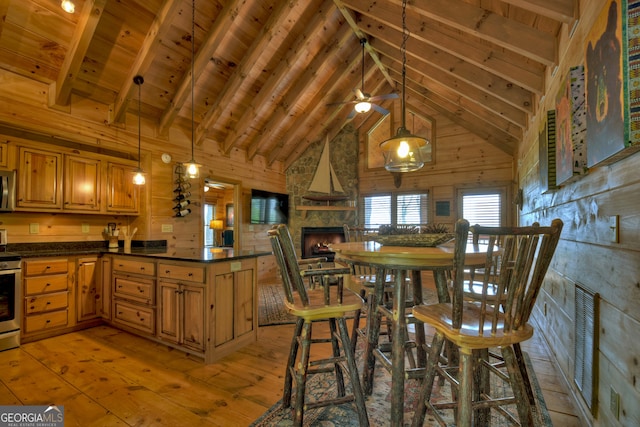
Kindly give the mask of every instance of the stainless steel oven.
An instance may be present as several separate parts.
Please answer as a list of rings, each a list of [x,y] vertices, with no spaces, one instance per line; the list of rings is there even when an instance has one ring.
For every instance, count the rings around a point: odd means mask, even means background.
[[[21,301],[21,259],[20,255],[4,252],[0,252],[0,351],[18,347],[20,343]]]

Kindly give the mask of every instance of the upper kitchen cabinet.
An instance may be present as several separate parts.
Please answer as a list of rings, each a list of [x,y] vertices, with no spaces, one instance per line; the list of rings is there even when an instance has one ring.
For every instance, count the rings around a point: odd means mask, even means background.
[[[62,179],[62,155],[58,153],[24,147],[19,147],[19,153],[17,199],[16,208],[26,208],[26,210],[47,210],[54,209],[59,211],[62,207],[61,185]]]
[[[96,159],[65,155],[64,164],[64,201],[63,206],[65,210],[88,211],[100,211],[100,199],[99,195],[101,170],[101,161]]]
[[[135,171],[135,167],[128,165],[109,162],[107,174],[108,179],[107,186],[107,203],[106,210],[110,213],[133,214],[137,214],[139,210],[139,196],[138,198],[139,187],[133,184],[133,178]]]
[[[47,212],[67,212],[71,213],[137,215],[139,211],[139,188],[133,184],[133,176],[137,162],[125,158],[127,153],[123,153],[123,158],[77,149],[68,149],[40,144],[21,143],[16,147],[15,168],[18,172],[16,211]]]

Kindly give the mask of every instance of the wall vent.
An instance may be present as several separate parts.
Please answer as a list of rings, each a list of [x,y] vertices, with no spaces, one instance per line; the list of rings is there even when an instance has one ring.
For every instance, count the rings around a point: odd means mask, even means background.
[[[598,365],[597,361],[599,320],[599,294],[591,292],[580,285],[576,283],[575,292],[575,335],[574,346],[575,362],[574,381],[582,396],[594,416],[597,416],[597,391]]]

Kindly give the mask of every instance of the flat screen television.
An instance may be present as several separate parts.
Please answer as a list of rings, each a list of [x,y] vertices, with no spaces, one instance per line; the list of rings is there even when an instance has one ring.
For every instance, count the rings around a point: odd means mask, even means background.
[[[252,189],[251,196],[250,222],[253,224],[273,224],[288,223],[289,209],[289,198],[288,194],[283,194],[260,190]]]

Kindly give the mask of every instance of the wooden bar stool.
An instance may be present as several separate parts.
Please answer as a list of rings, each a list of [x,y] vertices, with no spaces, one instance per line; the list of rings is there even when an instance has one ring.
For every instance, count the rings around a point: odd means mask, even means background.
[[[456,240],[452,278],[452,302],[415,306],[413,310],[415,317],[436,329],[429,353],[425,375],[413,422],[414,427],[423,425],[427,408],[443,424],[443,418],[439,410],[454,409],[456,426],[487,425],[491,409],[516,425],[532,425],[535,403],[520,343],[530,338],[534,331],[528,320],[544,278],[558,243],[563,224],[561,220],[555,219],[549,227],[540,227],[537,223],[529,227],[473,227],[472,232],[486,236],[487,253],[484,268],[479,269],[483,274],[476,274],[473,281],[479,284],[472,298],[465,294],[469,274],[465,272],[465,256],[469,227],[467,220],[459,220],[456,225]],[[436,374],[451,384],[453,402],[432,402],[430,398]],[[507,383],[513,395],[507,396],[492,394],[490,375],[494,375]],[[459,364],[446,359],[441,353],[445,341],[453,345],[459,356]],[[502,356],[494,364],[488,355],[489,349],[498,348]],[[516,405],[517,417],[506,409],[505,405]],[[493,268],[497,254],[501,260],[499,268]]]
[[[351,271],[349,267],[335,266],[307,269],[300,269],[292,242],[286,225],[280,225],[268,232],[277,263],[280,269],[286,298],[285,305],[289,313],[298,317],[296,323],[286,370],[283,398],[283,407],[287,408],[291,406],[293,390],[293,383],[295,379],[295,401],[293,407],[293,421],[295,426],[301,426],[303,422],[304,412],[309,409],[325,406],[354,402],[358,415],[359,424],[364,427],[369,425],[365,402],[347,326],[345,315],[350,312],[356,312],[362,309],[363,301],[361,297],[348,289],[344,289],[343,279],[349,280]],[[305,397],[308,375],[327,374],[334,373],[336,384],[335,396],[328,397],[321,401],[308,401]],[[313,344],[331,345],[332,353],[331,357],[311,359],[311,348]],[[321,321],[329,322],[330,337],[312,338],[312,324]],[[319,277],[320,285],[310,290],[305,286],[305,277]],[[348,394],[344,379],[345,371],[349,379],[352,394]]]

